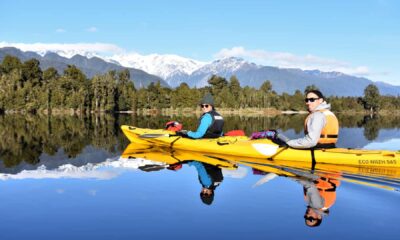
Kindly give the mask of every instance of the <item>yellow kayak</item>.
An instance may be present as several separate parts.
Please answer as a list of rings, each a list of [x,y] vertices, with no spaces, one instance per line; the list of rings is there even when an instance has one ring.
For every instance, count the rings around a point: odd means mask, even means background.
[[[251,140],[245,136],[226,136],[214,139],[193,139],[176,136],[175,132],[161,129],[148,129],[124,125],[120,128],[131,142],[146,145],[152,145],[205,153],[215,153],[225,155],[273,160],[280,160],[300,162],[311,162],[341,165],[373,166],[384,167],[400,167],[400,151],[370,150],[340,148],[311,150],[309,149],[295,149],[277,145],[268,139],[263,139]]]

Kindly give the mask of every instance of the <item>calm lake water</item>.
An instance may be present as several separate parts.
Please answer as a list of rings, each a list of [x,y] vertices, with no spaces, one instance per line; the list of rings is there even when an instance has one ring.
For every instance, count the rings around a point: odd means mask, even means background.
[[[0,223],[0,239],[211,239],[323,239],[398,239],[400,216],[400,169],[358,168],[317,165],[314,170],[307,166],[250,164],[246,162],[230,162],[223,159],[213,160],[200,154],[195,155],[185,152],[152,151],[138,149],[122,156],[123,152],[131,146],[118,127],[123,124],[134,125],[139,127],[160,128],[169,120],[177,120],[183,123],[186,129],[194,129],[197,123],[197,116],[160,116],[106,115],[81,117],[77,116],[58,116],[48,117],[28,115],[0,115]],[[341,126],[338,147],[400,150],[400,117],[339,116]],[[263,129],[278,129],[290,137],[301,137],[305,115],[283,115],[274,117],[263,116],[253,117],[225,117],[226,123],[225,130],[244,129],[247,134]],[[198,175],[204,167],[213,173],[215,182],[220,182],[216,188],[213,200],[200,197],[202,178]],[[318,201],[314,197],[318,188],[325,193],[330,205],[328,211],[310,212]],[[304,223],[315,224],[320,216],[320,226],[310,227]],[[174,158],[185,161],[182,165],[173,164]]]

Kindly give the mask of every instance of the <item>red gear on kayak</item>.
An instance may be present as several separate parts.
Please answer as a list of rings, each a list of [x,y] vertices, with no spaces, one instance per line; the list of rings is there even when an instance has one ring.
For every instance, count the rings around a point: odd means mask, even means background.
[[[183,129],[183,125],[180,123],[176,121],[170,121],[166,123],[165,128],[167,130],[174,131],[176,131],[174,132],[179,131]]]
[[[180,170],[182,168],[182,164],[180,163],[174,163],[176,164],[172,164],[167,167],[167,169],[175,171]]]

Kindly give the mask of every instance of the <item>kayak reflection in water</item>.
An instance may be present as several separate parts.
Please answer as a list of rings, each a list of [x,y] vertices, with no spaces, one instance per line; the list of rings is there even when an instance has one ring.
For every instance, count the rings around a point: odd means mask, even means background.
[[[200,118],[198,127],[196,131],[189,131],[183,130],[176,132],[176,134],[183,137],[187,137],[195,139],[206,138],[217,138],[223,135],[223,128],[224,122],[223,118],[215,109],[214,105],[214,100],[211,94],[207,93],[200,101],[199,104],[203,114],[202,114]]]
[[[210,164],[204,163],[197,161],[188,161],[187,164],[196,168],[198,174],[198,178],[202,188],[200,192],[200,198],[205,205],[211,205],[214,199],[214,194],[215,190],[220,184],[223,180],[223,176],[221,168]],[[168,169],[173,170],[178,166],[183,166],[179,163],[175,164],[169,166]]]
[[[128,159],[137,159],[140,170],[148,172],[155,171],[159,171],[165,169],[176,171],[182,169],[184,164],[195,168],[197,172],[199,181],[202,187],[200,193],[200,197],[203,203],[209,205],[213,203],[216,188],[218,187],[223,180],[222,168],[232,170],[237,169],[238,165],[222,158],[210,156],[197,152],[184,151],[180,150],[175,150],[168,148],[136,144],[129,144],[120,157]]]
[[[329,174],[325,174],[320,176],[315,175],[309,180],[298,180],[299,183],[303,185],[304,197],[307,204],[307,208],[304,217],[306,225],[310,227],[316,227],[320,225],[322,221],[323,216],[327,216],[329,213],[329,209],[332,207],[336,200],[336,188],[340,185],[340,181],[336,178],[339,176],[329,176]]]

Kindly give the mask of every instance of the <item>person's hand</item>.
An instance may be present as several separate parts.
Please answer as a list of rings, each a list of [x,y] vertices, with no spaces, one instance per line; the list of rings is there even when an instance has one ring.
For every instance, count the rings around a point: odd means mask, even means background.
[[[261,138],[261,133],[263,132],[253,132],[250,137],[251,140],[257,139]]]
[[[277,137],[277,131],[275,130],[266,130],[265,132],[264,130],[265,138],[267,138],[273,140]]]
[[[187,132],[189,131],[185,130],[179,130],[181,131],[177,131],[176,134],[178,136],[184,137],[188,137]]]

